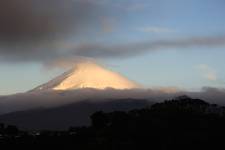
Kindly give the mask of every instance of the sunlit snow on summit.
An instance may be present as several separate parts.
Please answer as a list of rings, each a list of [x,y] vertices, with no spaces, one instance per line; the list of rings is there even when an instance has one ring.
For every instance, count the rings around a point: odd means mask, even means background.
[[[32,91],[36,91],[57,90],[69,90],[86,88],[103,89],[109,88],[118,89],[129,89],[138,88],[139,86],[135,83],[129,80],[123,76],[118,73],[108,70],[105,68],[92,62],[82,62],[77,64],[74,68],[65,73],[60,76],[59,76],[47,83],[38,87]]]

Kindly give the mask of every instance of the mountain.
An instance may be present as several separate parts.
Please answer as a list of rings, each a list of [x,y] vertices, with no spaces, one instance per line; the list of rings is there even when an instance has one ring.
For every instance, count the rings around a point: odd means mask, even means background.
[[[23,111],[18,111],[6,114],[0,115],[0,121],[6,124],[10,124],[15,125],[23,129],[35,130],[39,129],[41,130],[45,129],[54,130],[59,130],[66,129],[71,126],[77,126],[90,125],[90,115],[95,112],[101,110],[106,112],[117,111],[127,111],[132,109],[136,109],[146,107],[151,105],[154,103],[147,100],[141,99],[110,99],[112,100],[100,101],[93,101],[85,100],[61,106],[50,108],[42,108],[34,109]]]
[[[103,89],[109,88],[118,89],[129,89],[138,88],[138,85],[119,74],[112,71],[106,69],[101,66],[91,62],[83,62],[78,64],[74,67],[74,68],[57,77],[49,82],[38,87],[32,90],[32,92],[42,91],[57,90],[70,90],[86,88]]]

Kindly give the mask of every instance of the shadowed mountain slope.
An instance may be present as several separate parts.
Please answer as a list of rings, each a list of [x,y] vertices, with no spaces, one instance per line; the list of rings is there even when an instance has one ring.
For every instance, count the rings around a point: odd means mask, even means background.
[[[3,122],[7,124],[13,124],[18,126],[23,129],[49,129],[53,130],[58,129],[65,129],[69,127],[70,126],[77,126],[88,125],[90,124],[90,120],[89,116],[93,113],[100,110],[106,111],[106,112],[119,110],[124,111],[130,110],[131,109],[142,108],[151,105],[152,103],[146,100],[132,99],[120,99],[118,100],[112,100],[97,102],[92,102],[87,100],[71,104],[53,108],[42,108],[24,111],[20,111],[7,114],[3,115],[0,116],[0,122]]]

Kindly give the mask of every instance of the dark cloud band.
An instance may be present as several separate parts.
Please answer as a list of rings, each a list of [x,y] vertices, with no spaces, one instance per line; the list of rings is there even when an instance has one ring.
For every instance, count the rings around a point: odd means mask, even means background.
[[[108,10],[106,11],[100,3],[103,4],[103,0],[47,0],[43,1],[37,0],[0,0],[0,62],[36,62],[43,63],[60,60],[73,59],[78,57],[107,58],[128,57],[142,54],[143,53],[156,50],[160,50],[172,48],[178,48],[180,49],[192,47],[210,47],[225,46],[225,35],[210,37],[190,37],[179,39],[168,39],[152,41],[144,41],[110,45],[104,43],[95,43],[95,42],[80,44],[75,44],[72,42],[67,42],[67,38],[72,37],[79,40],[80,35],[85,36],[87,40],[89,36],[82,32],[90,29],[95,30],[94,26],[95,26],[101,17],[105,15]]]
[[[78,34],[87,26],[94,20],[93,16],[100,12],[101,8],[93,2],[88,0],[23,0],[1,0],[0,3],[0,60],[6,59],[10,61],[10,59],[16,60],[28,60],[26,58],[36,56],[39,61],[42,61],[41,58],[45,59],[44,55],[53,55],[54,58],[57,52],[50,49],[54,49],[54,44],[72,35]]]
[[[172,48],[176,48],[183,49],[181,48],[202,47],[218,47],[225,46],[225,35],[221,36],[203,37],[195,37],[176,39],[157,40],[155,41],[144,41],[131,43],[116,45],[93,44],[89,44],[79,45],[71,49],[70,53],[74,55],[90,57],[98,57],[102,58],[109,57],[127,57],[141,54],[147,52],[156,50],[160,50]]]

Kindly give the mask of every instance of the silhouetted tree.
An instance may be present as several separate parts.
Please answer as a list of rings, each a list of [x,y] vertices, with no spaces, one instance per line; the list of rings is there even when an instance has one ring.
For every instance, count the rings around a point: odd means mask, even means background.
[[[41,135],[29,135],[29,132],[21,134],[15,126],[9,126],[6,128],[2,127],[5,133],[7,134],[3,140],[0,139],[0,144],[10,145],[14,144],[21,145],[34,145],[42,148],[46,148],[46,146],[51,146],[51,148],[57,148],[61,147],[69,149],[70,148],[86,150],[103,150],[107,149],[111,150],[126,149],[130,150],[143,149],[166,150],[173,150],[180,149],[184,150],[197,149],[225,149],[225,107],[220,107],[220,106],[208,103],[199,99],[193,99],[186,96],[182,96],[174,99],[165,101],[161,103],[156,103],[149,108],[137,109],[126,112],[124,111],[116,111],[107,113],[99,111],[90,116],[93,125],[86,127],[72,127],[67,130],[69,131],[44,131],[39,134]],[[18,134],[21,135],[16,138],[13,137]]]
[[[101,111],[97,111],[99,112],[96,112],[92,115],[91,115],[90,119],[91,117],[92,122],[92,126],[98,129],[106,127],[109,122],[108,116],[103,112]]]
[[[12,125],[8,125],[5,129],[5,134],[13,136],[17,135],[19,132],[18,128],[17,127]]]
[[[2,123],[0,123],[0,134],[3,134],[5,129],[5,125]]]

